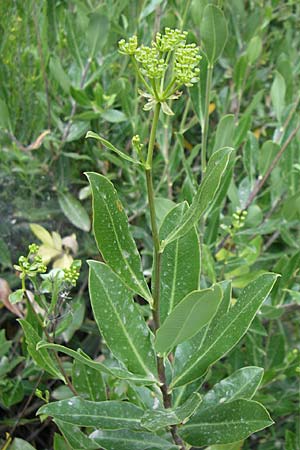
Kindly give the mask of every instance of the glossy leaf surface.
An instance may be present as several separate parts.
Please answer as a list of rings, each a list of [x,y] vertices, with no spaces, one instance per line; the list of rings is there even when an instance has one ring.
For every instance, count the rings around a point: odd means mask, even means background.
[[[126,429],[122,430],[115,431],[97,430],[95,431],[89,436],[93,439],[102,447],[108,450],[145,450],[151,449],[174,450],[179,448],[162,438],[151,433],[145,432],[136,432]]]
[[[186,235],[176,240],[166,247],[161,257],[161,273],[160,296],[160,308],[161,322],[163,322],[177,304],[190,292],[198,289],[200,276],[200,245],[197,231],[194,226]],[[160,239],[165,239],[182,219],[184,213],[187,211],[188,207],[186,203],[181,203],[173,208],[166,216],[159,231]]]
[[[181,223],[162,241],[162,250],[171,242],[183,236],[192,229],[213,201],[229,161],[232,150],[231,148],[222,148],[214,153],[211,157],[208,163],[204,178],[201,183],[190,207],[183,217]]]
[[[92,189],[93,203],[93,224],[95,237],[99,250],[107,264],[120,276],[127,286],[147,300],[151,302],[151,294],[142,273],[141,260],[135,243],[129,229],[127,216],[112,183],[104,176],[92,172],[87,174]]]
[[[187,295],[173,310],[162,325],[157,332],[155,344],[156,350],[161,354],[166,353],[179,344],[189,339],[203,328],[212,318],[215,314],[217,310],[223,294],[221,287],[215,284],[212,288],[193,292]]]
[[[151,431],[155,431],[166,427],[171,425],[183,423],[187,422],[188,420],[199,406],[201,402],[201,397],[198,393],[194,393],[183,405],[173,409],[161,410],[148,409],[142,418],[141,425]]]
[[[125,428],[135,430],[140,430],[140,419],[143,414],[143,410],[128,402],[116,401],[93,402],[85,400],[79,397],[73,397],[73,398],[50,403],[43,406],[39,409],[37,414],[44,414],[65,422],[75,425],[87,427],[99,427],[102,429],[118,429]]]
[[[90,367],[102,373],[107,374],[116,378],[129,380],[136,383],[148,384],[152,384],[156,381],[153,377],[149,378],[133,374],[129,372],[124,369],[117,367],[109,367],[97,361],[93,360],[81,350],[75,351],[71,349],[58,344],[46,343],[42,341],[37,344],[37,349],[44,348],[54,349],[67,355],[82,363],[88,367]]]
[[[86,366],[86,364],[75,360],[73,364],[72,371],[72,382],[75,388],[79,395],[88,400],[97,401],[102,401],[106,400],[106,387],[101,373],[97,370],[90,367]]]
[[[179,374],[188,363],[191,359],[194,354],[202,347],[204,341],[209,330],[214,328],[215,324],[219,322],[221,318],[228,310],[230,305],[231,297],[231,283],[227,281],[224,281],[218,284],[222,287],[223,292],[223,296],[216,313],[209,324],[205,326],[202,330],[193,337],[187,341],[177,346],[175,353],[174,367],[176,368],[176,372]]]
[[[260,276],[250,283],[242,290],[236,303],[229,311],[222,315],[219,321],[213,323],[213,327],[210,327],[200,348],[187,362],[185,366],[178,372],[175,364],[175,375],[170,387],[179,386],[190,382],[202,376],[211,364],[215,362],[232,349],[246,332],[255,316],[256,313],[271,290],[276,280],[277,276],[271,273],[267,273]]]
[[[262,368],[251,366],[253,367],[245,367],[238,370],[228,377],[222,380],[213,387],[203,398],[202,404],[199,409],[203,410],[215,405],[239,399],[251,399],[254,395],[262,380],[263,374],[263,370]]]
[[[196,412],[187,424],[183,425],[180,431],[181,437],[189,444],[195,446],[201,446],[217,444],[224,444],[238,441],[246,438],[253,433],[272,425],[273,422],[265,408],[260,404],[254,401],[250,400],[239,399],[228,403],[219,404],[203,411]]]
[[[124,285],[119,277],[105,264],[93,261],[89,261],[90,270],[89,281],[89,289],[92,308],[95,319],[100,331],[104,338],[107,345],[115,356],[118,359],[124,363],[128,370],[134,373],[148,375],[156,373],[156,361],[154,351],[151,340],[150,330],[145,322],[132,298],[132,292]]]
[[[59,428],[61,432],[66,440],[70,445],[72,449],[81,450],[95,450],[100,449],[96,442],[91,439],[80,430],[80,428],[60,420],[53,420]]]

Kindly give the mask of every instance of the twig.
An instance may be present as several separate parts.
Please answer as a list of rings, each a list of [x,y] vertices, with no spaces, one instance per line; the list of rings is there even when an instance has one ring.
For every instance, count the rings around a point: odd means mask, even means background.
[[[13,435],[17,427],[25,412],[32,400],[34,396],[35,392],[39,385],[44,374],[44,371],[42,371],[39,376],[36,383],[35,384],[33,389],[25,404],[18,416],[15,423],[12,428],[8,436],[7,440],[13,437]],[[2,449],[5,448],[6,442],[2,448]]]
[[[276,230],[268,240],[264,246],[263,248],[265,252],[272,244],[273,244],[280,235],[280,231]]]
[[[294,129],[277,154],[268,169],[266,173],[263,177],[259,177],[256,184],[250,194],[243,209],[243,211],[247,210],[252,203],[255,198],[266,182],[277,164],[283,154],[293,139],[296,135],[300,128],[300,122],[297,127]],[[230,236],[229,232],[222,240],[214,252],[217,253],[223,248],[227,241]],[[289,123],[286,121],[285,126]],[[289,121],[292,120],[290,116]]]
[[[74,395],[77,396],[79,395],[75,388],[74,387],[64,369],[60,359],[56,351],[54,349],[53,352],[56,361],[63,376],[64,377],[69,388]],[[32,308],[33,311],[44,332],[48,342],[51,343],[54,342],[44,326],[39,316],[36,312],[34,308]],[[27,292],[27,290],[25,290],[28,302],[30,302],[30,298]]]

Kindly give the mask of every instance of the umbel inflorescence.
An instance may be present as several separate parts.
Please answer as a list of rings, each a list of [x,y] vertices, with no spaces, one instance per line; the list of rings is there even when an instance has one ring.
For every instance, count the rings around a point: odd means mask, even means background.
[[[190,44],[186,43],[187,32],[176,29],[165,28],[165,34],[157,33],[150,46],[138,45],[138,41],[137,36],[132,36],[127,42],[123,39],[119,41],[119,49],[121,53],[130,56],[140,79],[146,88],[147,92],[140,91],[142,96],[146,97],[148,102],[143,109],[148,110],[153,108],[157,102],[161,102],[163,111],[167,114],[173,114],[165,100],[178,98],[181,94],[178,90],[183,86],[190,87],[199,80],[199,73],[200,49],[194,43]]]

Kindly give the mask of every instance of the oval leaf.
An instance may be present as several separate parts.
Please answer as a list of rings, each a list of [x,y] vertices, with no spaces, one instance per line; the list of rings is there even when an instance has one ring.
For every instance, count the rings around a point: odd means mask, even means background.
[[[99,427],[103,429],[121,429],[123,428],[135,430],[140,430],[140,420],[143,414],[143,410],[128,402],[116,401],[93,402],[85,400],[79,397],[73,397],[73,398],[50,403],[43,406],[38,410],[37,414],[50,416],[56,419],[75,425],[87,427]]]
[[[262,380],[264,370],[261,368],[252,366],[254,367],[245,367],[238,370],[228,377],[224,379],[215,385],[203,398],[202,404],[200,406],[201,411],[215,405],[239,399],[243,399],[250,400],[255,394]]]
[[[89,217],[86,211],[78,200],[69,193],[60,193],[58,196],[59,205],[63,213],[74,226],[84,231],[88,232],[91,226]]]
[[[189,339],[202,329],[212,318],[215,314],[217,310],[223,294],[221,287],[218,284],[213,287],[205,290],[191,292],[180,302],[166,319],[162,326],[157,332],[155,346],[157,351],[162,354],[169,352],[177,345]]]
[[[151,449],[174,450],[178,450],[178,447],[152,433],[144,432],[137,432],[126,429],[116,431],[100,430],[95,430],[90,436],[90,438],[96,441],[99,445],[107,450],[147,450]]]
[[[125,212],[112,183],[104,176],[91,172],[86,174],[89,180],[92,189],[93,205],[93,225],[95,237],[98,248],[107,264],[116,272],[127,286],[147,300],[151,302],[152,298],[147,284],[143,276],[140,257],[134,240],[129,230],[128,220]]]
[[[227,24],[224,15],[220,9],[216,5],[210,4],[205,7],[201,23],[200,29],[201,37],[204,47],[206,55],[210,63],[213,64],[219,57],[222,53],[227,40],[228,35]]]
[[[250,400],[239,399],[231,402],[217,405],[203,411],[196,412],[189,422],[180,429],[180,435],[188,444],[199,447],[217,444],[224,444],[238,441],[246,438],[253,433],[272,425],[273,422],[265,408],[260,404],[254,401]]]

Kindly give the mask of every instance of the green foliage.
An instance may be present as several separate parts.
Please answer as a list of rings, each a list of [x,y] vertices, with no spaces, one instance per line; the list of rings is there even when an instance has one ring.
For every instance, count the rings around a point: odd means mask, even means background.
[[[300,7],[298,2],[223,0],[146,2],[79,0],[74,2],[19,0],[0,4],[1,51],[0,72],[0,271],[1,326],[0,341],[0,405],[2,409],[0,445],[3,450],[25,448],[136,450],[204,447],[208,450],[248,450],[297,449],[299,438],[299,302],[300,296],[299,205],[299,29]]]

